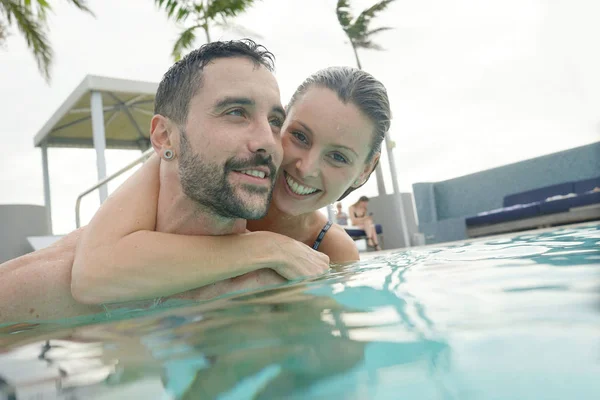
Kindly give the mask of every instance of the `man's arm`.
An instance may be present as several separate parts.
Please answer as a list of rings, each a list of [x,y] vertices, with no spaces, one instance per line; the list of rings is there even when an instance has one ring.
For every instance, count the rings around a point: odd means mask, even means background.
[[[270,232],[256,232],[238,235],[220,236],[194,236],[155,232],[159,184],[159,158],[154,156],[104,202],[86,229],[77,248],[72,273],[71,289],[74,298],[81,303],[95,304],[145,299],[166,296],[205,286],[226,279],[240,276],[252,271],[269,268],[288,279],[319,274],[328,269],[329,258],[292,239]]]
[[[0,265],[0,322],[42,320],[71,317],[83,314],[90,314],[100,312],[103,308],[86,305],[75,302],[71,294],[71,270],[77,241],[84,228],[80,228],[66,236],[50,246],[6,262]]]
[[[269,268],[284,276],[284,270],[291,263],[282,256],[283,251],[274,243],[294,240],[274,233],[264,231],[238,235],[218,236],[190,236],[147,231],[138,231],[119,240],[112,249],[108,247],[99,247],[85,255],[85,248],[77,252],[89,261],[75,261],[72,277],[72,294],[77,301],[87,304],[96,304],[137,300],[167,296],[201,287],[231,278],[238,277],[257,270]],[[314,251],[300,242],[288,244],[305,246],[307,255],[306,260],[307,264],[323,269],[318,263],[311,261],[315,256],[309,253]],[[328,265],[322,257],[320,264]],[[303,276],[298,274],[292,278]]]

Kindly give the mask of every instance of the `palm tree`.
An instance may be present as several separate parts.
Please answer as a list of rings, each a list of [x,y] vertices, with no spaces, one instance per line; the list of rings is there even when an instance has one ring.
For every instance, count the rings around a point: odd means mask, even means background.
[[[355,20],[351,14],[349,0],[338,0],[336,11],[339,22],[347,36],[353,49],[358,68],[362,69],[357,50],[360,48],[378,50],[383,50],[380,46],[373,42],[372,37],[376,34],[394,28],[388,27],[382,27],[370,30],[370,22],[375,18],[376,14],[386,9],[388,5],[396,0],[383,0],[378,2],[374,5],[362,11]]]
[[[41,74],[42,74],[46,81],[50,82],[50,69],[53,57],[53,52],[47,36],[47,23],[46,16],[51,7],[47,0],[0,0],[0,44],[7,40],[8,33],[8,27],[15,26],[25,38],[28,46],[34,56]],[[79,9],[93,15],[93,14],[86,4],[87,0],[66,0]]]
[[[201,0],[197,1],[189,0],[155,0],[156,5],[166,11],[169,17],[174,19],[177,22],[184,22],[191,17],[193,21],[191,26],[183,30],[175,43],[172,51],[172,55],[175,61],[179,60],[184,51],[192,47],[196,38],[195,30],[200,29],[204,31],[207,43],[211,41],[210,30],[211,25],[226,27],[236,27],[227,20],[246,11],[254,4],[256,0]],[[244,30],[237,26],[237,30]]]

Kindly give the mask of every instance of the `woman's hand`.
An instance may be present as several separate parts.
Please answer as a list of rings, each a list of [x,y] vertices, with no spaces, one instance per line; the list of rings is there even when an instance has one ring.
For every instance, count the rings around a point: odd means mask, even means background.
[[[290,280],[321,275],[329,270],[329,258],[327,255],[314,250],[310,247],[303,243],[282,235],[277,235],[273,241],[271,246],[275,255],[276,262],[272,269],[284,278]]]

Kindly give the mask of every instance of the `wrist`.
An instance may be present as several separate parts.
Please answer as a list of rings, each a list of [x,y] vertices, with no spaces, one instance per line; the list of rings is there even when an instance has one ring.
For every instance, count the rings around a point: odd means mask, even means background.
[[[291,239],[283,235],[268,231],[257,231],[246,234],[252,238],[252,240],[248,247],[251,253],[247,260],[253,265],[252,270],[255,270],[265,268],[276,269],[276,267],[280,267],[285,259],[285,255],[283,250],[283,246],[286,241]]]

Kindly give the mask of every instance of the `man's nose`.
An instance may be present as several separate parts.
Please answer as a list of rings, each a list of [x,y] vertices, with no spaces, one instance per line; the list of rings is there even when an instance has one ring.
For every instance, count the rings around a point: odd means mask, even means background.
[[[248,145],[249,149],[252,153],[257,153],[261,152],[268,156],[272,156],[276,166],[279,166],[282,158],[283,152],[281,141],[280,133],[274,130],[272,125],[267,121],[264,123],[257,124],[251,135]]]

